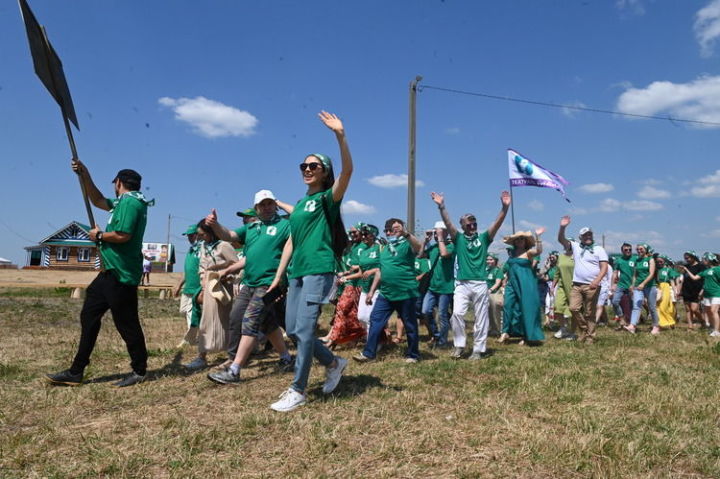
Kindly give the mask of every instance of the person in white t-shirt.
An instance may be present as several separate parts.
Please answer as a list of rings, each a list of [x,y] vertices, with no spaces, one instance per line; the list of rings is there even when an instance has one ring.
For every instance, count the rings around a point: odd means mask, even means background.
[[[593,232],[589,227],[580,228],[578,241],[569,241],[565,235],[565,231],[571,220],[569,216],[562,216],[557,240],[566,248],[572,248],[573,257],[575,262],[569,306],[574,325],[580,333],[579,341],[593,344],[595,337],[596,319],[596,311],[600,290],[600,283],[606,276],[608,265],[608,257],[604,248],[594,243]]]

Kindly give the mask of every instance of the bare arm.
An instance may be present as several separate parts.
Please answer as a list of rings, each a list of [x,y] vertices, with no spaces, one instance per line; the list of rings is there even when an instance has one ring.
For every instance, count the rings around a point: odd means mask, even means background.
[[[602,280],[602,278],[604,278],[607,273],[608,263],[607,261],[601,261],[600,264],[600,271],[597,277],[591,282],[589,286],[593,288],[597,288]]]
[[[501,279],[503,278],[497,278],[495,281],[495,282],[491,288],[489,290],[490,293],[494,293],[498,291],[502,285],[503,280]]]
[[[687,274],[692,280],[697,281],[701,279],[701,277],[691,272],[687,267],[683,266],[683,268]]]
[[[372,305],[372,299],[379,285],[381,278],[381,273],[379,267],[373,278],[373,281],[366,297],[366,305]]]
[[[292,256],[293,251],[292,236],[290,236],[286,242],[283,250],[279,266],[274,279],[267,291],[268,292],[280,285],[287,269],[287,267]]]
[[[458,231],[454,224],[453,224],[449,214],[445,206],[444,197],[442,193],[431,192],[431,197],[433,201],[437,204],[440,212],[441,217],[452,239],[454,239]]]
[[[205,222],[213,231],[218,238],[224,241],[231,242],[239,242],[239,239],[235,231],[230,230],[218,223],[217,218],[217,214],[216,209],[213,208],[209,214],[205,217]]]
[[[436,232],[438,240],[437,242],[440,255],[443,259],[452,256],[447,247],[446,241],[442,233],[442,229],[437,229]]]
[[[237,273],[244,269],[246,264],[246,258],[244,257],[238,261],[233,263],[227,267],[219,271],[220,276],[222,277]]]
[[[502,225],[506,216],[511,203],[511,197],[508,191],[503,191],[501,194],[501,209],[497,217],[487,230],[489,239],[493,240],[497,232]]]
[[[292,214],[294,210],[294,206],[288,203],[278,200],[276,200],[276,204],[283,210],[289,214]]]
[[[570,216],[566,216],[561,217],[560,226],[558,232],[558,239],[559,243],[563,246],[566,251],[571,248],[570,242],[567,240],[565,231],[567,226],[569,225],[571,221]]]
[[[543,250],[541,236],[544,232],[546,228],[542,227],[536,229],[535,233],[536,243],[535,247],[529,250],[528,254],[530,258],[538,256],[542,253]]]
[[[93,205],[102,210],[109,211],[110,209],[104,196],[95,185],[85,165],[78,159],[71,159],[71,166],[74,172],[79,175],[84,187],[86,194]]]
[[[353,171],[353,165],[352,158],[347,141],[342,122],[336,115],[324,111],[320,111],[319,116],[320,120],[330,129],[334,132],[340,149],[342,166],[341,172],[337,177],[332,188],[333,200],[338,203],[344,196],[349,184]]]

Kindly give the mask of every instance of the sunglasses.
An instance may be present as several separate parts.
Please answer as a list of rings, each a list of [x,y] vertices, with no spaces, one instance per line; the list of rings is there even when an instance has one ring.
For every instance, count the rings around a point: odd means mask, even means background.
[[[469,223],[465,223],[465,227],[470,228],[477,228],[477,222],[473,222]]]
[[[308,168],[310,171],[314,171],[319,168],[323,168],[322,163],[313,162],[311,163],[301,163],[299,166],[301,172],[305,172]]]

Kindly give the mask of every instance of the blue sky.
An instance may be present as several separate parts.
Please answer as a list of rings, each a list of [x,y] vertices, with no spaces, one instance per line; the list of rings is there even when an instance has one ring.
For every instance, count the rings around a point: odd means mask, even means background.
[[[357,169],[346,197],[345,222],[366,221],[380,225],[389,216],[405,217],[406,189],[393,176],[407,173],[408,83],[419,73],[426,85],[633,113],[720,122],[720,44],[720,1],[440,1],[292,2],[31,0],[31,5],[63,61],[81,128],[75,137],[80,155],[105,193],[111,194],[110,181],[119,168],[135,168],[144,176],[144,192],[158,202],[150,211],[145,241],[163,242],[169,214],[172,218],[171,240],[185,250],[180,233],[215,207],[223,224],[240,225],[234,213],[251,205],[255,191],[267,187],[285,201],[294,202],[305,193],[297,166],[307,153],[320,152],[339,157],[333,135],[316,119],[322,108],[343,118]],[[571,234],[589,224],[613,251],[621,241],[645,241],[676,258],[686,249],[720,251],[720,164],[716,158],[720,140],[717,128],[547,108],[420,89],[417,110],[417,219],[427,228],[438,219],[429,191],[444,191],[452,217],[474,211],[484,227],[498,214],[500,193],[508,184],[506,148],[513,148],[569,180],[570,205],[554,190],[527,187],[514,189],[517,229],[545,224],[552,248],[560,216],[572,214]],[[0,194],[0,255],[24,266],[24,248],[73,220],[86,221],[78,184],[69,167],[70,154],[58,108],[34,74],[18,6],[10,1],[0,4],[0,120],[3,187]],[[97,211],[101,226],[108,216]]]

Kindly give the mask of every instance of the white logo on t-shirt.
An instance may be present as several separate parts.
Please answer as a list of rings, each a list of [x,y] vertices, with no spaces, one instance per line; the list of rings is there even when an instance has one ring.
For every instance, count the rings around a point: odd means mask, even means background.
[[[374,252],[369,253],[369,258],[373,259],[377,258],[377,252],[373,251]]]
[[[273,236],[276,235],[277,231],[277,228],[274,226],[268,226],[266,230],[266,234]]]
[[[310,200],[305,204],[304,211],[310,212],[314,212],[316,209],[316,200]]]

